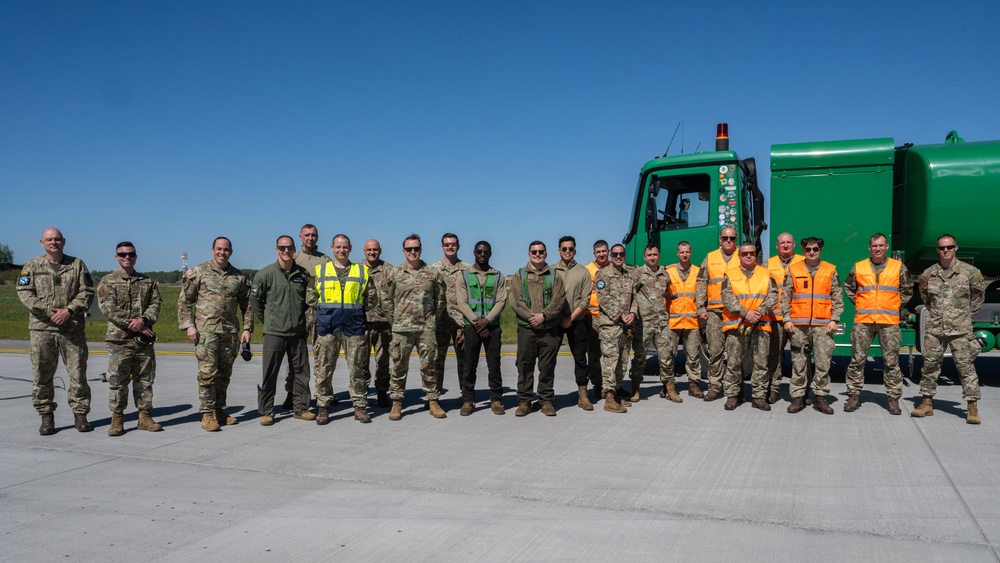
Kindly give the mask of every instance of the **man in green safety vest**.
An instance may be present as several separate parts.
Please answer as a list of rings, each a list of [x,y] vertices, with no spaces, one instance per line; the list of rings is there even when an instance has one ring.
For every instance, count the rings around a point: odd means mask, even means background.
[[[471,415],[475,408],[475,385],[480,349],[485,347],[490,395],[491,411],[497,415],[503,415],[505,411],[501,401],[503,391],[500,367],[501,337],[500,317],[506,303],[507,294],[505,277],[498,271],[491,267],[489,261],[493,251],[488,241],[478,241],[474,248],[475,264],[470,268],[463,270],[456,283],[456,305],[464,320],[464,371],[459,374],[463,399],[460,416]]]

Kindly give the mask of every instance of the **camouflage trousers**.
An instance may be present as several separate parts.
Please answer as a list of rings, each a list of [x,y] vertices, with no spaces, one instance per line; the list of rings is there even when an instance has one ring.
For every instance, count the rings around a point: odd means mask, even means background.
[[[708,311],[708,318],[705,324],[705,335],[704,339],[708,349],[707,357],[708,363],[708,389],[721,390],[725,364],[724,357],[727,339],[722,330],[722,318],[721,309],[713,309]]]
[[[852,358],[846,373],[847,390],[849,395],[858,395],[864,386],[864,370],[867,360],[869,349],[876,334],[880,342],[884,368],[884,384],[888,398],[899,399],[902,394],[902,373],[898,365],[899,350],[901,345],[901,333],[898,325],[854,323],[851,334],[852,352]]]
[[[63,332],[53,331],[31,330],[29,351],[33,370],[33,385],[32,398],[33,406],[39,414],[52,414],[57,406],[54,400],[54,377],[60,356],[69,375],[68,402],[73,413],[87,414],[90,410],[91,394],[90,387],[86,379],[88,349],[84,331]]]
[[[393,367],[390,385],[390,394],[393,401],[401,401],[404,397],[410,358],[413,348],[417,348],[420,361],[420,370],[423,390],[428,400],[435,400],[439,398],[440,390],[437,386],[438,378],[437,371],[437,342],[435,333],[429,331],[413,332],[397,332],[393,331],[390,346],[390,354],[393,363]]]
[[[390,355],[389,351],[392,335],[390,324],[378,322],[369,324],[365,335],[366,341],[365,347],[369,350],[373,350],[376,368],[375,377],[375,386],[377,390],[388,391],[390,383]],[[363,369],[366,387],[371,384],[372,376],[370,364],[370,360],[365,360]]]
[[[768,360],[767,364],[769,384],[770,390],[776,392],[780,389],[780,385],[783,377],[782,366],[782,361],[786,345],[789,341],[789,335],[783,328],[783,323],[777,322],[772,322],[771,325],[772,330],[769,345]]]
[[[683,343],[686,356],[685,366],[686,372],[689,382],[700,383],[702,379],[700,358],[701,350],[701,331],[698,329],[680,329],[670,331],[670,335],[673,353],[673,357],[676,357],[679,343]]]
[[[596,318],[588,313],[584,315],[584,320],[587,331],[587,358],[590,382],[596,387],[602,385],[601,348],[601,343],[600,332],[594,322]]]
[[[603,392],[607,393],[618,390],[624,377],[624,366],[628,359],[630,339],[625,329],[618,323],[600,326],[602,365],[602,380]]]
[[[753,369],[751,377],[752,397],[761,399],[765,398],[769,381],[767,374],[767,358],[771,334],[763,330],[750,330],[745,333],[740,330],[731,330],[726,333],[725,348],[727,359],[725,373],[723,382],[725,395],[729,397],[740,396],[742,392],[743,378],[743,358],[749,347],[753,360]]]
[[[830,378],[829,374],[832,357],[837,346],[831,334],[827,334],[827,326],[796,326],[796,331],[789,336],[791,345],[792,365],[792,373],[790,381],[790,393],[792,398],[805,397],[807,393],[809,356],[811,352],[814,359],[815,369],[812,385],[816,396],[825,396],[830,394]]]
[[[436,371],[438,391],[443,388],[443,380],[444,366],[449,345],[453,344],[456,358],[459,377],[459,386],[461,382],[461,374],[465,373],[464,327],[457,324],[449,317],[438,323],[436,334],[437,350]]]
[[[630,376],[634,384],[642,382],[642,372],[645,366],[646,352],[652,343],[656,348],[658,359],[659,382],[664,383],[674,381],[674,359],[676,351],[676,343],[673,338],[673,334],[669,327],[655,327],[643,325],[641,330],[636,331],[637,337],[632,339],[634,344],[637,340],[639,345],[633,345],[634,356]]]
[[[629,378],[631,381],[633,391],[637,390],[643,381],[643,373],[645,369],[649,341],[645,340],[644,328],[638,317],[636,323],[628,330],[626,330],[626,336],[632,355],[629,372]],[[658,333],[658,328],[653,330]]]
[[[364,368],[368,363],[370,353],[365,335],[352,336],[341,334],[318,335],[314,350],[317,369],[315,377],[316,404],[321,407],[328,407],[333,398],[333,389],[332,380],[342,348],[348,365],[349,382],[348,386],[353,407],[367,407],[367,385],[365,381]]]
[[[974,363],[981,350],[981,346],[972,334],[954,335],[950,336],[925,333],[922,347],[923,365],[921,372],[920,391],[922,396],[932,396],[936,394],[937,382],[940,375],[942,362],[946,346],[951,348],[953,360],[960,375],[963,389],[963,401],[978,401],[981,397],[978,376]]]
[[[198,376],[200,412],[209,413],[227,407],[227,394],[232,374],[232,367],[239,350],[239,335],[234,333],[208,333],[199,331],[198,341],[195,347],[195,353],[198,363]]]
[[[133,340],[107,343],[109,360],[107,378],[110,385],[109,398],[109,408],[112,413],[123,414],[128,404],[128,388],[131,380],[133,398],[136,409],[140,411],[148,411],[152,409],[153,389],[155,374],[155,353],[153,344],[141,344]]]

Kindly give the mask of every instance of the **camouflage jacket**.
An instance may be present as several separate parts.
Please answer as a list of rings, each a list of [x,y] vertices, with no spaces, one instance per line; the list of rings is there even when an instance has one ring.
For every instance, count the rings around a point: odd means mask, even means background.
[[[919,293],[928,311],[924,329],[929,333],[937,335],[960,335],[973,333],[972,320],[984,303],[986,283],[979,269],[964,262],[956,261],[950,269],[943,269],[938,262],[927,269],[919,276]]]
[[[651,270],[645,265],[636,267],[630,274],[635,285],[635,299],[637,303],[639,316],[643,325],[652,328],[669,326],[669,314],[666,310],[666,297],[670,284],[670,278],[665,269],[659,267],[655,270]]]
[[[454,265],[449,263],[443,258],[430,266],[437,269],[442,273],[446,287],[446,313],[457,325],[462,326],[464,317],[457,307],[457,303],[455,290],[462,271],[471,267],[471,265],[460,260]]]
[[[374,266],[369,265],[367,261],[361,262],[368,267],[369,273],[369,281],[367,290],[368,294],[366,304],[366,315],[368,323],[388,323],[389,321],[382,313],[379,306],[380,295],[385,292],[393,267],[391,264],[380,260],[378,264]]]
[[[71,332],[85,330],[85,316],[94,298],[94,286],[90,273],[82,260],[65,254],[59,264],[51,264],[46,255],[32,258],[24,265],[18,278],[16,287],[18,298],[29,310],[29,330]],[[73,317],[61,327],[51,322],[51,308],[69,308]]]
[[[178,327],[183,331],[193,326],[200,332],[233,334],[240,332],[238,311],[243,311],[243,327],[252,331],[254,326],[253,311],[249,305],[251,288],[250,280],[239,270],[229,264],[225,270],[218,268],[212,260],[189,269],[182,283],[182,289],[178,299]]]
[[[385,291],[379,297],[381,313],[388,319],[394,332],[411,332],[436,331],[437,320],[445,314],[446,305],[445,296],[445,283],[443,275],[438,269],[429,266],[423,261],[416,269],[409,267],[405,262],[392,269]]]
[[[621,321],[622,315],[629,313],[638,314],[638,305],[635,296],[635,283],[630,269],[624,269],[621,273],[610,264],[600,269],[595,275],[594,286],[597,292],[600,313],[596,320],[597,326],[603,326],[615,324]]]
[[[119,268],[101,278],[97,286],[97,295],[99,308],[109,320],[105,340],[109,342],[126,341],[137,335],[128,329],[128,319],[144,318],[149,326],[157,321],[161,305],[161,297],[157,282],[137,272],[129,275]]]

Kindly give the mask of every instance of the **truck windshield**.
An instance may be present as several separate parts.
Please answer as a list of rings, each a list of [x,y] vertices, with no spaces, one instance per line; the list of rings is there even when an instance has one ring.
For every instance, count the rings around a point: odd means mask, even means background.
[[[709,197],[711,182],[711,177],[707,174],[689,174],[691,175],[659,176],[660,190],[656,197],[657,221],[656,229],[660,231],[667,231],[706,226],[709,221]]]

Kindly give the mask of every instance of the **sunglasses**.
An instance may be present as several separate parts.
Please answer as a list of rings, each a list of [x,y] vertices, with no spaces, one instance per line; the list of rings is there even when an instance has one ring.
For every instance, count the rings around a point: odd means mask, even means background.
[[[610,255],[612,257],[618,258],[623,257],[625,257],[625,252],[611,252]]]
[[[755,252],[739,252],[740,256],[756,256],[757,253]]]
[[[277,250],[282,251],[294,251],[296,246],[292,245],[279,245],[278,247],[277,245]]]
[[[735,241],[737,237],[733,236],[720,236],[720,240],[727,241]]]
[[[543,255],[547,253],[547,251],[545,250],[529,250],[530,255]]]
[[[941,251],[949,251],[957,249],[957,245],[945,245],[943,246],[937,246],[937,249]]]
[[[137,254],[134,252],[117,252],[116,255],[120,258],[136,258]]]
[[[419,246],[415,246],[417,247],[405,247],[403,248],[404,252],[411,253],[419,252],[421,251],[421,247]]]
[[[820,251],[820,247],[807,247],[809,248],[804,248],[804,252],[811,253]]]
[[[561,246],[560,251],[567,252],[575,251],[575,247],[562,247]]]

